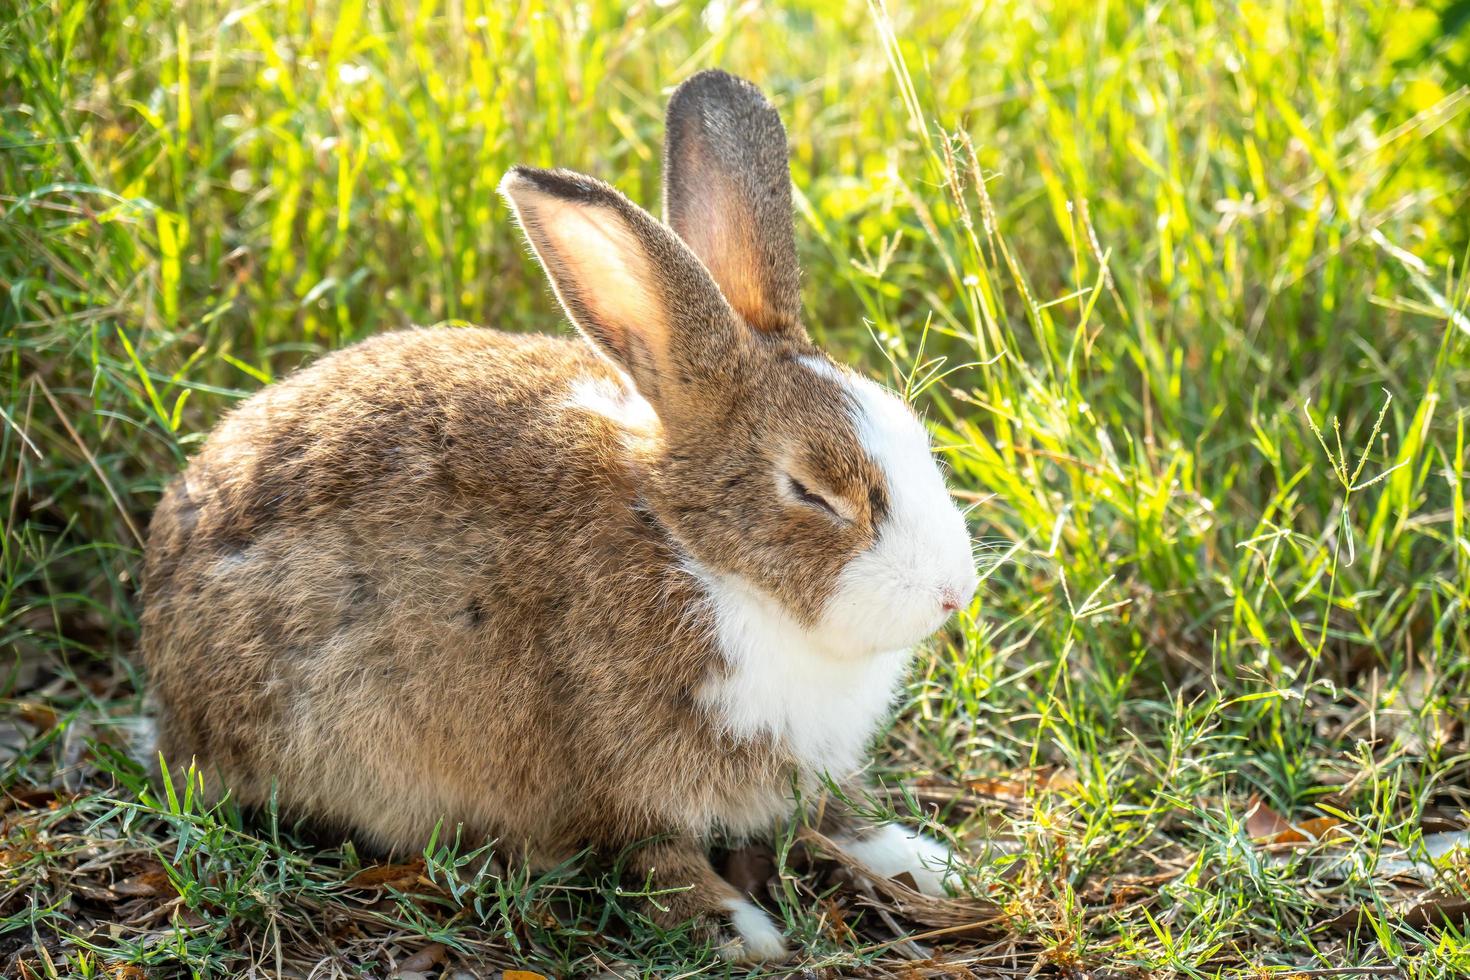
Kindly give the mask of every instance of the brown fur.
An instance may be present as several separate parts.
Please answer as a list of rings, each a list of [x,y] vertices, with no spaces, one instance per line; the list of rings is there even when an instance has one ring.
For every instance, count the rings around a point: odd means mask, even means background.
[[[842,387],[796,360],[819,355],[796,321],[794,255],[759,201],[735,201],[757,220],[732,231],[773,313],[735,312],[694,253],[667,229],[604,184],[571,174],[517,169],[506,189],[570,316],[598,349],[576,340],[462,328],[388,333],[332,355],[247,400],[222,421],[156,510],[148,544],[142,654],[160,710],[160,748],[176,767],[197,760],[215,791],[227,786],[243,804],[266,803],[274,785],[286,810],[349,826],[388,848],[420,848],[439,821],[553,861],[586,846],[611,850],[663,835],[632,862],[667,884],[692,884],[671,915],[714,917],[733,891],[710,870],[703,843],[748,799],[812,780],[778,744],[726,737],[694,696],[723,666],[700,585],[685,570],[687,559],[748,578],[813,621],[844,564],[872,542],[883,505],[883,482],[853,433]],[[628,372],[659,415],[648,428],[618,424],[571,399],[577,384],[625,385]],[[684,148],[715,161],[738,196],[751,194],[728,152],[686,135]],[[753,91],[700,82],[675,107],[693,113],[698,99],[749,99]],[[841,520],[794,496],[779,478],[786,468],[831,501]],[[780,123],[757,130],[759,153],[786,166]],[[590,254],[577,244],[590,234],[612,245]]]

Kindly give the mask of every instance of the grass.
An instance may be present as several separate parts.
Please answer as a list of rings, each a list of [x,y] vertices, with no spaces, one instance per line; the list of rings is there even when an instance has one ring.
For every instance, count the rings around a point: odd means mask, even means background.
[[[826,345],[921,401],[992,558],[978,606],[925,657],[875,766],[892,795],[875,801],[952,836],[977,863],[966,887],[1001,909],[999,934],[947,929],[968,906],[921,909],[781,840],[782,872],[763,887],[819,976],[1024,975],[1203,977],[1366,975],[1438,978],[1470,972],[1470,855],[1449,845],[1470,825],[1470,536],[1466,511],[1470,368],[1470,7],[1359,0],[1147,3],[997,0],[988,4],[486,3],[7,0],[0,14],[0,469],[2,475],[0,973],[19,977],[434,972],[687,975],[725,970],[707,949],[642,920],[617,869],[498,877],[472,843],[443,838],[415,862],[382,868],[347,845],[141,783],[124,750],[143,707],[134,663],[140,535],[161,489],[229,404],[322,351],[410,322],[477,322],[512,329],[565,329],[493,190],[510,163],[567,165],[607,178],[639,201],[656,202],[663,92],[698,68],[717,64],[761,81],[789,123],[810,324]]]

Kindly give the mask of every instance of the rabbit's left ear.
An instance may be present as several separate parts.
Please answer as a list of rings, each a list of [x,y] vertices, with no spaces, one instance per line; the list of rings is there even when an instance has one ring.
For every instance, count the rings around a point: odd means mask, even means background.
[[[672,231],[611,187],[592,178],[564,170],[545,170],[516,166],[509,171],[500,185],[568,316],[595,347],[625,370],[661,416],[704,404],[739,357],[748,336],[704,267]]]
[[[755,85],[720,70],[705,70],[678,86],[668,105],[665,142],[664,219],[704,264],[735,311],[757,332],[807,339],[801,320],[800,273],[796,257],[786,134],[776,111]]]

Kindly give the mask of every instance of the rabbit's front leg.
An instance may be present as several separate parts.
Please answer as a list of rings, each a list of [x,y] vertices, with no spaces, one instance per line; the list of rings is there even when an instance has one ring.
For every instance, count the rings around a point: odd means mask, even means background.
[[[724,958],[739,962],[781,961],[790,955],[784,936],[773,920],[714,870],[703,844],[691,837],[681,837],[643,845],[632,854],[628,866],[631,873],[650,883],[657,894],[650,899],[653,919],[667,928],[691,921],[713,939]]]
[[[828,800],[823,810],[819,828],[847,853],[876,874],[888,877],[909,873],[922,894],[941,897],[947,895],[946,884],[956,878],[956,858],[948,845],[914,829],[896,823],[876,823],[854,812],[838,800]]]

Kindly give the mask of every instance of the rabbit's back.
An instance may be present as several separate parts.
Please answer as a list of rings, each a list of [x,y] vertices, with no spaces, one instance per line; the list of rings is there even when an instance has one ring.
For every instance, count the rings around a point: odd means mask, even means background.
[[[144,615],[144,659],[160,706],[160,744],[173,766],[195,759],[247,804],[268,801],[275,780],[291,810],[339,819],[387,843],[414,847],[441,816],[470,824],[469,830],[550,842],[637,830],[638,814],[596,813],[599,798],[650,799],[685,781],[659,761],[626,771],[599,754],[666,760],[687,772],[707,734],[685,708],[708,666],[688,611],[699,603],[670,561],[663,532],[642,517],[630,469],[640,417],[618,374],[581,344],[480,330],[407,331],[360,343],[250,398],[227,417],[167,493],[150,529]],[[716,809],[710,789],[692,787],[680,806]],[[681,656],[652,668],[648,659],[679,648]]]
[[[353,512],[366,519],[389,516],[400,503],[426,504],[489,491],[510,504],[510,494],[536,487],[562,465],[555,456],[537,451],[583,437],[595,441],[603,432],[561,430],[552,414],[570,377],[616,378],[607,366],[581,344],[539,335],[514,335],[479,329],[439,330],[417,329],[381,335],[333,354],[244,401],[219,424],[186,472],[170,488],[155,517],[150,556],[160,568],[176,565],[171,546],[181,542],[218,555],[250,546],[266,534]],[[597,464],[599,455],[590,450],[562,460],[568,465]]]

